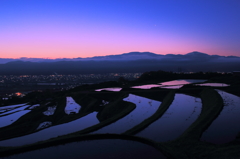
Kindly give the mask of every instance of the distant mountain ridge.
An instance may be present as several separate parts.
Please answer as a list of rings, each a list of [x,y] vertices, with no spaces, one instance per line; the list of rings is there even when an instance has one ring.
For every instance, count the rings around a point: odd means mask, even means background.
[[[196,72],[200,71],[207,72],[207,71],[216,72],[216,71],[223,72],[240,71],[240,57],[232,56],[228,56],[210,55],[203,53],[197,52],[193,52],[183,55],[178,54],[174,54],[160,55],[149,52],[132,52],[118,55],[99,56],[95,57],[87,58],[63,59],[53,59],[55,60],[47,59],[36,59],[24,58],[11,60],[0,65],[0,75],[17,75],[30,74],[34,75],[41,74],[54,74],[54,72],[61,74],[75,74],[110,73],[128,73],[141,72],[163,70],[163,71],[184,72]]]
[[[125,53],[117,55],[113,55],[99,56],[83,58],[62,58],[54,59],[34,58],[27,58],[25,57],[17,59],[5,58],[0,58],[0,64],[3,64],[14,61],[20,61],[39,62],[50,62],[69,61],[91,61],[89,60],[98,61],[128,61],[144,59],[167,60],[171,58],[174,58],[171,60],[179,60],[181,61],[193,59],[205,60],[216,59],[233,58],[240,59],[240,57],[234,56],[226,56],[212,55],[208,55],[208,54],[195,51],[194,52],[188,53],[184,55],[178,54],[170,54],[162,55],[149,52],[133,52]]]

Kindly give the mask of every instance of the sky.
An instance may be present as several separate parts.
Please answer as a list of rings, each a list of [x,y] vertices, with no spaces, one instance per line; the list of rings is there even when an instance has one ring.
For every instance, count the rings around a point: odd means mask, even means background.
[[[167,54],[185,54],[193,51],[197,51],[213,55],[231,56],[229,55],[240,56],[240,0],[0,0],[0,58],[18,58],[22,57],[35,58],[68,58],[87,57],[113,55],[137,51],[142,52],[146,51],[164,55]]]

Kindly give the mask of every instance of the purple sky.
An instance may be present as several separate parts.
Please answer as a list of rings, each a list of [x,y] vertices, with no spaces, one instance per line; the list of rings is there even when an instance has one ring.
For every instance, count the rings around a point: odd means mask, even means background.
[[[194,51],[198,51],[210,54],[215,54],[227,56],[231,55],[240,56],[240,0],[203,0],[199,1],[187,0],[90,0],[0,0],[0,58],[17,58],[22,57],[45,58],[66,58],[87,57],[120,54],[134,51],[138,51],[142,52],[147,51],[159,54],[185,54]]]

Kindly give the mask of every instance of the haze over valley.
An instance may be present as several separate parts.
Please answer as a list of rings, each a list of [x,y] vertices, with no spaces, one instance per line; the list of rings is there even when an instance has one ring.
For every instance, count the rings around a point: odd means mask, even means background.
[[[229,72],[236,71],[240,70],[240,57],[234,56],[229,56],[209,55],[205,53],[193,52],[183,55],[177,54],[179,55],[172,54],[162,55],[156,54],[149,52],[132,52],[124,54],[116,55],[101,56],[89,58],[76,58],[72,59],[68,58],[62,59],[51,59],[31,58],[9,59],[0,59],[0,74],[2,75],[6,74],[7,75],[13,74],[14,75],[32,75],[36,74],[37,75],[41,74],[45,75],[54,74],[70,74],[113,73],[136,73],[150,71],[155,71],[159,70],[177,72],[197,72],[201,71],[206,72]]]

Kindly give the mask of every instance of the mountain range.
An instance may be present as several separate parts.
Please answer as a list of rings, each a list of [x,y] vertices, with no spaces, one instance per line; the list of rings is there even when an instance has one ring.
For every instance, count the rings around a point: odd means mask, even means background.
[[[181,61],[196,59],[203,60],[223,60],[223,61],[229,59],[233,60],[235,59],[239,61],[240,57],[234,56],[226,56],[212,55],[208,55],[208,54],[195,51],[195,52],[188,53],[184,55],[178,54],[170,54],[162,55],[149,52],[133,52],[116,55],[99,56],[83,58],[80,57],[76,58],[60,58],[54,59],[36,58],[32,58],[22,57],[17,59],[7,58],[0,58],[0,64],[4,64],[9,62],[18,61],[38,62],[49,62],[68,61],[92,61],[90,60],[97,61],[130,61],[144,59],[150,59],[165,60],[169,60],[169,59]]]
[[[233,71],[240,70],[240,57],[234,56],[229,56],[209,55],[205,53],[197,52],[196,51],[184,55],[178,54],[173,54],[161,55],[149,52],[133,52],[116,55],[98,56],[86,58],[77,58],[69,59],[71,58],[55,59],[29,58],[11,59],[6,59],[0,58],[0,74],[52,74],[56,72],[60,74],[101,73],[124,72],[140,72],[160,70],[177,72],[178,71],[191,72],[204,71],[202,72],[210,71],[214,71],[229,72]]]

